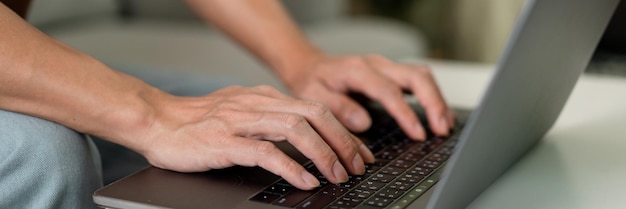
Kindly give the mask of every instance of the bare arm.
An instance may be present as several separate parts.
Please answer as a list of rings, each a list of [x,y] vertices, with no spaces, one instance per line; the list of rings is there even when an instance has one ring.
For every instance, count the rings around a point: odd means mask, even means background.
[[[111,132],[106,130],[138,128],[136,124],[142,124],[149,119],[144,117],[150,109],[143,98],[149,94],[159,94],[159,91],[132,77],[116,72],[94,59],[73,49],[47,36],[29,25],[2,4],[0,4],[0,50],[0,108],[31,115],[57,122],[82,132],[95,134],[111,139],[120,139],[120,136],[110,136]],[[115,142],[129,146],[131,145],[119,140]]]
[[[380,101],[408,135],[415,139],[422,139],[426,136],[421,124],[403,98],[403,89],[412,92],[426,109],[431,130],[440,135],[447,135],[449,130],[454,124],[454,114],[447,106],[428,67],[398,64],[376,55],[335,57],[324,54],[307,41],[290,19],[278,1],[272,0],[259,1],[255,0],[187,0],[193,9],[200,15],[224,31],[252,52],[274,70],[296,97],[320,102],[328,106],[338,119],[348,128],[353,131],[363,131],[370,126],[371,121],[366,111],[350,98],[345,95],[349,92],[360,92],[375,100]]]
[[[167,94],[135,78],[113,70],[94,59],[52,39],[29,25],[4,5],[0,3],[0,108],[38,117],[59,123],[78,131],[98,136],[134,150],[145,156],[153,166],[183,172],[195,172],[228,167],[235,165],[259,166],[281,176],[294,185],[302,189],[312,189],[320,182],[296,162],[283,153],[268,141],[288,141],[314,162],[331,182],[339,183],[348,180],[347,172],[361,175],[364,171],[364,161],[373,161],[373,156],[359,140],[342,127],[324,106],[318,103],[293,99],[268,86],[250,87],[229,87],[210,94],[198,97],[179,97]],[[343,150],[340,156],[333,150]]]

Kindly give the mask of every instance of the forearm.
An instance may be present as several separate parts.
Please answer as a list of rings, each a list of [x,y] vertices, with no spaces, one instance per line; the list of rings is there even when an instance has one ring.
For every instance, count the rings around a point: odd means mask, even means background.
[[[113,70],[87,55],[78,52],[50,38],[29,25],[7,9],[4,5],[0,5],[0,108],[35,116],[59,123],[81,132],[97,135],[127,145],[132,142],[122,142],[125,130],[135,127],[143,121],[149,121],[148,117],[149,108],[144,99],[146,95],[153,94],[158,91],[136,79]]]
[[[290,80],[296,70],[301,70],[316,59],[320,54],[317,48],[310,44],[291,20],[278,1],[270,0],[241,0],[237,1],[227,0],[186,0],[190,5],[199,15],[219,28],[245,47],[273,69],[283,80]]]

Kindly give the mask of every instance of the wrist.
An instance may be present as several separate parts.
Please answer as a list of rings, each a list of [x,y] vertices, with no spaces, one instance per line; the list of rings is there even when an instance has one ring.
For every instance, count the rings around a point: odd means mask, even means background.
[[[148,85],[137,79],[138,86],[125,92],[119,94],[117,101],[110,104],[112,108],[108,108],[96,115],[94,120],[103,122],[95,127],[98,128],[90,132],[95,135],[100,136],[107,140],[121,145],[143,154],[150,145],[151,131],[158,116],[159,109],[164,101],[169,99],[172,96],[158,89]]]

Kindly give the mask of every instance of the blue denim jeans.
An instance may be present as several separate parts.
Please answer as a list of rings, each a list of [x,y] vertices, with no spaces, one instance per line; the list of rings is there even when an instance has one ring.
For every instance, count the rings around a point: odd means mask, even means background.
[[[92,199],[92,195],[95,190],[102,186],[102,178],[103,172],[101,162],[105,162],[104,169],[104,175],[110,170],[114,171],[107,181],[111,181],[147,165],[141,156],[120,146],[95,139],[59,124],[31,116],[8,111],[0,110],[0,208],[95,208]],[[204,95],[225,86],[233,84],[243,84],[230,78],[216,78],[207,73],[186,73],[161,70],[129,68],[123,66],[114,68],[135,76],[150,84],[176,95],[187,96]],[[96,147],[94,141],[98,142],[100,153]],[[133,164],[129,166],[124,164]]]

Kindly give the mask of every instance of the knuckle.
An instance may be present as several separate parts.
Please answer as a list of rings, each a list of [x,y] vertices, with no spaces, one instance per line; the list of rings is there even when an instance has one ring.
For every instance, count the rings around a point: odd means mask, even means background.
[[[293,114],[285,114],[283,117],[282,121],[286,128],[292,129],[299,126],[303,125],[303,124],[307,123],[305,118],[299,115]]]
[[[353,148],[350,150],[354,150],[354,141],[353,143],[354,138],[353,138],[352,134],[347,131],[345,131],[341,136],[341,146],[348,149]]]
[[[261,155],[269,155],[275,152],[277,148],[276,147],[273,143],[266,141],[260,141],[254,148],[254,152]]]
[[[325,105],[321,103],[318,102],[308,101],[306,105],[307,105],[308,114],[315,117],[324,116],[330,113],[330,109]]]
[[[352,156],[356,153],[358,152],[357,143],[355,143],[352,134],[347,131],[345,133],[341,134],[339,139],[340,139],[337,144],[339,147],[338,149],[343,151],[341,153],[337,153],[343,156]]]

